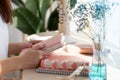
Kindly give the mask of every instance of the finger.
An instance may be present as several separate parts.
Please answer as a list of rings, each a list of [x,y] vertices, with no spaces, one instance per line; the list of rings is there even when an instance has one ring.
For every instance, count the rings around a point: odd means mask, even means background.
[[[40,56],[48,56],[52,55],[48,52],[39,50],[36,52],[38,52]]]
[[[36,50],[40,50],[46,47],[46,45],[45,44],[41,45],[37,44],[32,47],[32,48]]]
[[[51,55],[47,52],[43,51],[37,51],[37,54],[40,54],[38,55],[40,60],[43,59],[47,58],[47,57]]]
[[[29,51],[32,51],[34,49],[30,48],[26,48],[22,50],[21,53],[25,53]]]
[[[33,40],[29,41],[29,42],[34,45],[35,44],[43,41],[41,40]]]
[[[25,48],[31,48],[32,46],[32,44],[30,43],[25,43]]]

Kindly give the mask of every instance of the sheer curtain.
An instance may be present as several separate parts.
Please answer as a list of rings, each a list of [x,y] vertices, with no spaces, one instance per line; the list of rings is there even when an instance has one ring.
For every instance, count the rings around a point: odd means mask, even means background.
[[[111,49],[111,53],[107,56],[108,58],[107,59],[107,63],[111,65],[120,69],[120,62],[119,64],[120,58],[119,60],[120,54],[120,0],[118,0],[117,1],[118,5],[115,5],[112,9],[110,13],[111,13],[111,15],[107,15],[106,18],[106,43],[107,47]],[[116,0],[110,0],[115,2]]]
[[[117,0],[119,4],[114,6],[110,12],[111,15],[106,16],[106,41],[107,45],[108,45],[113,48],[120,49],[120,0]]]

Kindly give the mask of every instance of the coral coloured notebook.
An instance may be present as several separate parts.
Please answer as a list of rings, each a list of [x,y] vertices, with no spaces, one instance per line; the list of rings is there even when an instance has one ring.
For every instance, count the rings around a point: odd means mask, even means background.
[[[90,57],[92,56],[80,54],[80,48],[78,46],[67,44],[69,45],[66,45],[58,49],[51,52],[50,52],[52,55],[45,59],[41,60],[41,62],[38,68],[37,67],[37,72],[47,73],[60,74],[68,75],[72,73],[74,70],[80,66],[89,66],[89,62],[90,63],[92,58]],[[90,70],[84,69],[81,73],[80,75],[88,75],[89,71]]]

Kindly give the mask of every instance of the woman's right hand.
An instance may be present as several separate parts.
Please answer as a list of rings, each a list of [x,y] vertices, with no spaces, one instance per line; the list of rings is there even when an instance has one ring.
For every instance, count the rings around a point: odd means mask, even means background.
[[[19,60],[22,60],[22,64],[21,67],[24,68],[34,68],[38,67],[40,60],[49,56],[50,54],[44,51],[39,50],[35,50],[31,48],[26,49],[22,50],[19,56],[21,59]]]

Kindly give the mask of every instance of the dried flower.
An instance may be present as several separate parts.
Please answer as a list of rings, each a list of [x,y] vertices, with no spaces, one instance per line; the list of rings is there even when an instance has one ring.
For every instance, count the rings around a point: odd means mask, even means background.
[[[82,3],[82,1],[77,3],[74,9],[71,11],[72,17],[74,17],[75,24],[78,26],[77,31],[81,31],[86,32],[83,30],[87,30],[85,29],[89,27],[92,27],[90,28],[89,28],[89,32],[84,34],[89,34],[91,31],[91,35],[89,35],[89,37],[94,34],[95,35],[99,35],[95,33],[97,32],[94,32],[95,29],[93,29],[93,24],[101,25],[102,24],[98,22],[103,21],[104,21],[105,15],[106,14],[111,14],[108,12],[112,9],[110,8],[116,4],[118,3],[116,3],[110,2],[106,0],[92,0],[90,1],[85,1],[87,2],[83,1]],[[102,23],[103,25],[103,22]],[[100,24],[97,24],[98,23]]]

